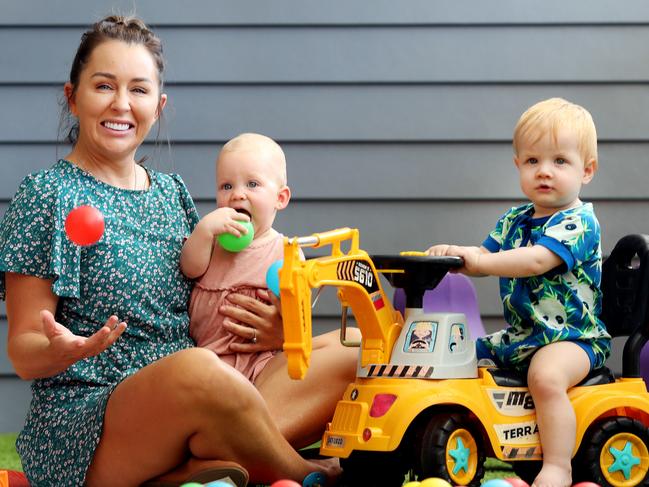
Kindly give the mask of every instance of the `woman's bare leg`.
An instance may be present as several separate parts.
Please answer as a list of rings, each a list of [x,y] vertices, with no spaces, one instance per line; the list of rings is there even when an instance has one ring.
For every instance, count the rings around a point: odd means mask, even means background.
[[[334,331],[314,338],[310,367],[304,380],[293,380],[288,376],[285,354],[279,354],[272,359],[256,379],[255,385],[264,399],[272,416],[285,438],[296,448],[307,446],[320,439],[326,423],[332,419],[336,404],[341,399],[346,387],[355,379],[358,354],[358,348],[345,347],[339,343],[339,331]],[[358,329],[347,329],[347,340],[360,341],[360,333]]]
[[[328,475],[338,474],[326,465],[319,465],[303,460],[281,435],[258,392],[243,376],[222,362],[209,350],[195,348],[182,351],[164,358],[142,369],[122,382],[112,394],[106,409],[104,427],[101,440],[87,474],[87,486],[111,485],[134,486],[185,464],[196,464],[203,460],[228,460],[237,462],[249,471],[251,480],[269,482],[283,477],[300,481],[312,470],[324,471],[329,468]]]

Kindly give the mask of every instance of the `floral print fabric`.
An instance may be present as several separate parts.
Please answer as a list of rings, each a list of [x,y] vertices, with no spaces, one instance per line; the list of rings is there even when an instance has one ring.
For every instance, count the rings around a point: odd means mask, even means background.
[[[17,446],[28,480],[35,486],[81,486],[101,434],[106,403],[113,390],[124,378],[164,356],[194,346],[188,334],[189,321],[187,310],[191,284],[179,271],[179,257],[183,242],[199,220],[196,209],[181,178],[147,169],[152,185],[145,191],[125,190],[103,183],[68,161],[60,160],[52,168],[30,175],[23,180],[0,225],[0,298],[5,299],[5,272],[13,272],[52,280],[52,290],[59,297],[55,318],[77,335],[89,336],[101,328],[111,313],[128,323],[127,329],[114,345],[97,356],[79,361],[59,375],[33,381],[32,400],[24,429],[19,435]],[[92,205],[104,213],[105,233],[96,244],[85,247],[76,246],[66,236],[64,226],[66,215],[79,205]]]

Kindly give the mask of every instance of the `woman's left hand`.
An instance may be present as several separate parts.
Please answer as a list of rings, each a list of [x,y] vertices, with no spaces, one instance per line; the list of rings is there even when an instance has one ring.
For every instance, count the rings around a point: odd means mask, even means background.
[[[232,343],[229,348],[233,352],[252,352],[276,350],[281,350],[283,346],[283,327],[279,299],[272,293],[266,290],[258,290],[257,295],[262,301],[249,296],[234,293],[229,295],[228,299],[237,306],[223,305],[219,310],[225,317],[223,325],[230,332],[243,338],[246,342],[240,343]]]

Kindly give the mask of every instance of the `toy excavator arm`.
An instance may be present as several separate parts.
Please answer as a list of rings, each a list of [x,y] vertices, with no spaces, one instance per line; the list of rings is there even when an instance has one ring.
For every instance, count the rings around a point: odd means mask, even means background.
[[[391,351],[403,324],[402,316],[395,311],[383,291],[375,266],[367,253],[359,248],[359,233],[357,229],[342,228],[305,237],[284,238],[284,262],[280,274],[280,290],[284,332],[284,351],[287,357],[289,374],[293,379],[303,378],[308,368],[312,346],[311,289],[323,286],[336,286],[341,304],[351,308],[363,336],[361,346],[361,366],[371,363],[389,363]],[[332,250],[330,255],[304,260],[300,256],[299,247],[319,247],[331,244]],[[341,250],[341,243],[350,239],[350,249],[346,253]]]

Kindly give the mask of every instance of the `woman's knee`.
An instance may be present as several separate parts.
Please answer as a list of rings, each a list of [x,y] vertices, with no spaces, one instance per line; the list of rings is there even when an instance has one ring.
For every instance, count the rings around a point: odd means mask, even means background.
[[[212,351],[201,348],[193,348],[178,353],[172,365],[167,387],[172,387],[176,394],[187,406],[199,411],[204,410],[213,412],[226,413],[229,408],[238,411],[254,406],[256,398],[256,391],[244,377],[231,367],[220,360]]]

